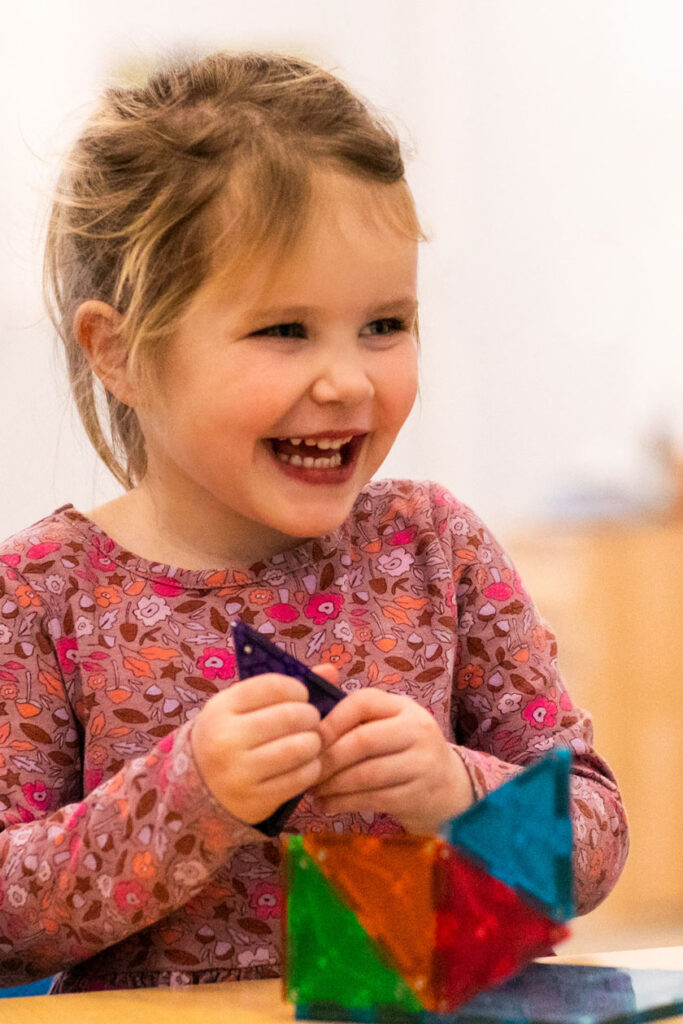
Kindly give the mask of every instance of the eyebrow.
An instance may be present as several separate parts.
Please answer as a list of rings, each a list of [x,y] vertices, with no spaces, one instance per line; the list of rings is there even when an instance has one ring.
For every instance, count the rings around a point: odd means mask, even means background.
[[[323,307],[315,306],[277,306],[263,309],[246,310],[243,315],[249,319],[292,318],[302,318],[322,311]],[[400,309],[410,312],[417,312],[418,302],[414,297],[406,296],[385,302],[371,308],[367,311],[369,315]]]

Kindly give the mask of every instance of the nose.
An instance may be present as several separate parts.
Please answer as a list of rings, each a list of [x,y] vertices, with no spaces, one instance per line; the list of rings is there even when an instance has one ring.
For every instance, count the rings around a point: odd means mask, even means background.
[[[330,403],[335,402],[350,405],[357,404],[374,396],[375,388],[369,368],[362,354],[357,351],[335,352],[324,354],[322,364],[316,367],[314,379],[311,389],[311,396],[317,403]]]

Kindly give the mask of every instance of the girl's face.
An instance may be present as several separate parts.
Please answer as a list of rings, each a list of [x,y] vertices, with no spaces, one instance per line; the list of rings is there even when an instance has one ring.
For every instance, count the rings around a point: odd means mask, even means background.
[[[369,216],[371,205],[355,184],[337,174],[327,176],[326,200],[299,262],[285,265],[265,300],[254,305],[263,273],[255,272],[235,297],[213,286],[201,289],[181,323],[156,387],[135,405],[146,441],[149,472],[139,487],[152,500],[159,522],[179,538],[247,564],[337,528],[347,517],[359,493],[382,465],[413,405],[417,390],[417,339],[412,331],[416,307],[417,245]],[[296,449],[306,458],[305,438],[354,435],[351,465],[310,472],[278,458],[270,439],[305,439]],[[312,449],[313,456],[335,456],[335,450]]]

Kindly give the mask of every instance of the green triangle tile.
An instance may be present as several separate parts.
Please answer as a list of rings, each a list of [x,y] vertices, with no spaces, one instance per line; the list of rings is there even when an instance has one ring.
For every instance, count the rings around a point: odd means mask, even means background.
[[[495,877],[523,895],[543,913],[557,921],[565,921],[574,916],[572,853],[572,828],[569,813],[569,771],[572,754],[565,748],[557,748],[498,788],[462,814],[445,822],[438,833]]]
[[[395,1006],[418,1014],[423,1007],[401,975],[388,965],[383,955],[362,927],[353,911],[347,907],[304,848],[302,836],[292,835],[288,837],[285,859],[287,897],[284,947],[287,997],[297,1004],[328,1003],[350,1008],[381,1006]]]

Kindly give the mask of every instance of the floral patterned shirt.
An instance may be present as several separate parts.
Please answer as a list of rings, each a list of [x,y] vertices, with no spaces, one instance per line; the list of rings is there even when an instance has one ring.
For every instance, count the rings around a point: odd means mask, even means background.
[[[408,695],[430,710],[467,767],[477,799],[498,786],[554,745],[568,746],[573,754],[571,785],[576,898],[579,914],[589,911],[609,893],[622,870],[628,847],[627,825],[616,779],[592,746],[592,718],[574,705],[558,673],[556,642],[525,590],[510,560],[480,518],[433,481],[382,479],[366,484],[339,530],[249,566],[196,571],[154,564],[120,547],[70,504],[0,544],[0,985],[14,985],[57,973],[52,991],[155,986],[279,976],[280,970],[280,843],[231,815],[214,797],[197,769],[190,742],[194,718],[209,697],[238,679],[229,621],[239,617],[306,664],[336,663],[345,692],[369,685]],[[387,834],[404,830],[388,815],[350,814],[322,817],[305,796],[286,827],[291,832],[328,829]]]

